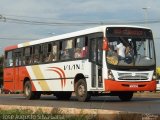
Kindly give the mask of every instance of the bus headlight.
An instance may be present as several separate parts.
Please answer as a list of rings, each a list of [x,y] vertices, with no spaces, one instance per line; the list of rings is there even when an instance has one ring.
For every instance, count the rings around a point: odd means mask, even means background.
[[[157,76],[155,75],[153,75],[152,79],[155,80],[157,79]]]
[[[108,79],[110,79],[114,80],[114,78],[113,74],[111,70],[109,70],[108,73]]]

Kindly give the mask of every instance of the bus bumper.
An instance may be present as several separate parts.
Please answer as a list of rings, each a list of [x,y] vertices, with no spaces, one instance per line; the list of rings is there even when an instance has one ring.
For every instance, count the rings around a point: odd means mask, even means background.
[[[109,80],[105,80],[105,91],[155,91],[156,89],[156,80],[155,80],[144,82],[140,81],[142,82],[128,82],[124,81],[126,82],[122,81],[124,82],[119,81]]]

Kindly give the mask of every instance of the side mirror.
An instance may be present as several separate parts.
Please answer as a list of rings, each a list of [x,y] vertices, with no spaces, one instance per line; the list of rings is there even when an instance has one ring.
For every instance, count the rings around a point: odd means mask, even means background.
[[[104,37],[103,42],[103,48],[101,49],[108,51],[109,50],[108,41],[106,37]]]

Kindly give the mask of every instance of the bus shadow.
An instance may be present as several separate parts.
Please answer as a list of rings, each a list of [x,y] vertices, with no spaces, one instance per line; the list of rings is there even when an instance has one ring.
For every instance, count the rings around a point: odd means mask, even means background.
[[[120,97],[114,96],[104,96],[102,97],[91,97],[91,99],[87,102],[98,102],[96,103],[100,102],[98,103],[103,102],[112,102],[116,103],[127,102],[128,103],[129,102],[133,103],[131,102],[146,102],[153,101],[157,101],[160,99],[155,97],[156,98],[151,97],[153,98],[147,97],[148,98],[137,97],[133,97],[131,101],[122,101],[118,98]],[[75,98],[77,97],[73,96],[68,100],[59,100],[54,96],[43,96],[38,100],[47,101],[58,101],[73,102],[80,102]]]

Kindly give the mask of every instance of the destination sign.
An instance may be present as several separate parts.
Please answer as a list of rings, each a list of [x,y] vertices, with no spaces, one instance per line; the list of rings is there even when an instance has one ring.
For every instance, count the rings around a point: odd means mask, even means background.
[[[117,29],[119,28],[113,30],[113,34],[118,35],[123,35],[121,36],[128,35],[126,36],[130,35],[133,36],[131,35],[136,36],[140,36],[144,35],[144,31],[140,30],[130,29],[119,29],[121,28]]]
[[[114,28],[107,28],[107,36],[130,36],[145,37],[151,37],[152,36],[151,31],[147,29],[133,28],[122,28],[118,27],[116,28],[112,27]]]

